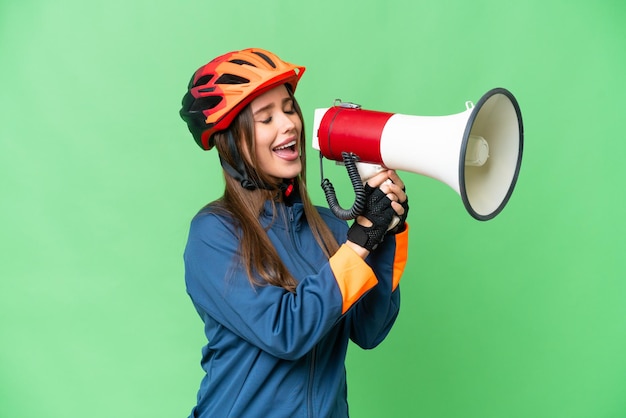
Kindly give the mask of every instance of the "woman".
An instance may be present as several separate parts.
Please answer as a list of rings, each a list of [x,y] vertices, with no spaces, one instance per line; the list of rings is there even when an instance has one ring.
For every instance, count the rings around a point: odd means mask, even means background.
[[[207,341],[201,363],[205,373],[191,417],[348,417],[346,376],[344,363],[349,339],[364,348],[373,348],[386,337],[398,314],[400,299],[398,284],[406,259],[408,229],[405,223],[408,207],[403,183],[394,171],[384,171],[368,181],[366,212],[349,227],[326,209],[313,206],[307,192],[305,178],[305,144],[302,114],[293,95],[304,68],[283,61],[271,52],[260,49],[245,49],[217,57],[194,73],[180,111],[198,145],[206,150],[216,147],[224,171],[225,189],[222,197],[201,210],[192,221],[184,257],[186,286],[193,303],[204,324]],[[393,216],[400,216],[400,224],[388,232]]]

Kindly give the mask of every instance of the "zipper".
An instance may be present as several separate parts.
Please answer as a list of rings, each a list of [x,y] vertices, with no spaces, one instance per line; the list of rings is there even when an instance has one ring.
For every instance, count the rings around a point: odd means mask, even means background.
[[[289,223],[289,237],[294,254],[296,255],[295,260],[300,266],[300,270],[312,274],[317,271],[314,265],[309,262],[307,257],[303,255],[296,241],[295,218],[293,207],[288,206],[287,211]],[[317,350],[317,345],[315,345],[309,354],[311,359],[310,361],[307,391],[307,418],[313,418],[317,415],[313,403],[313,392],[315,377]]]
[[[306,271],[312,274],[317,271],[313,264],[308,261],[308,258],[303,255],[296,241],[295,218],[293,207],[289,206],[287,208],[289,223],[289,236],[293,251],[296,255],[295,259],[301,267],[301,271]],[[310,353],[310,359],[307,393],[307,418],[314,418],[316,415],[316,411],[313,404],[313,392],[315,376],[317,349],[317,345],[315,345]]]
[[[301,266],[306,267],[302,270],[310,272],[311,274],[317,271],[314,265],[310,263],[305,255],[301,253],[300,249],[297,244],[295,238],[296,233],[294,225],[295,215],[292,207],[287,207],[289,222],[289,236],[291,244],[295,254],[297,255],[297,261]]]
[[[311,360],[309,370],[309,375],[307,393],[307,417],[314,418],[314,413],[315,409],[313,407],[313,387],[315,371],[316,359],[317,345],[312,348],[311,354]]]

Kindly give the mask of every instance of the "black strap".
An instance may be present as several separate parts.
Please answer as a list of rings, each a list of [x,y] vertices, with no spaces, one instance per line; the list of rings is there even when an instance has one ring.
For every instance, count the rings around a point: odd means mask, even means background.
[[[235,140],[231,131],[230,130],[226,131],[228,136],[227,141],[230,153],[235,161],[236,167],[234,167],[225,161],[221,154],[219,156],[221,166],[228,174],[236,180],[239,181],[242,187],[248,190],[254,190],[258,188],[257,184],[249,179],[243,160],[236,146]]]

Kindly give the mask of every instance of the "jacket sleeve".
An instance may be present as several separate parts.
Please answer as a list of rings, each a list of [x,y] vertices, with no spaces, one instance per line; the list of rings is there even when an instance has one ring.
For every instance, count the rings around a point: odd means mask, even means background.
[[[315,274],[299,278],[299,284],[294,294],[276,286],[251,286],[246,271],[239,261],[238,252],[238,238],[231,225],[222,217],[210,213],[196,216],[192,222],[184,256],[187,291],[197,308],[243,339],[276,357],[292,360],[304,356],[335,325],[348,307],[378,283],[374,272],[356,255],[357,260],[344,252],[338,253],[322,265]],[[343,272],[337,275],[333,270],[333,264]]]
[[[351,339],[359,346],[366,349],[375,347],[387,336],[397,317],[400,306],[400,295],[399,282],[407,261],[408,253],[408,225],[404,231],[394,236],[388,236],[378,248],[370,254],[366,261],[373,269],[378,279],[378,285],[368,293],[352,308],[350,315]]]

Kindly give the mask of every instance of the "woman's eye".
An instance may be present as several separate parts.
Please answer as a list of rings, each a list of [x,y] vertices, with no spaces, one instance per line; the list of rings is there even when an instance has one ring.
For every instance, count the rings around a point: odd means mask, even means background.
[[[267,118],[260,121],[260,122],[264,124],[268,124],[272,121],[272,117],[271,116]]]

